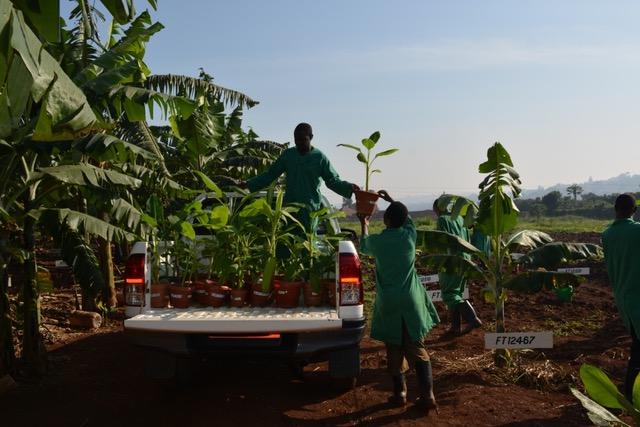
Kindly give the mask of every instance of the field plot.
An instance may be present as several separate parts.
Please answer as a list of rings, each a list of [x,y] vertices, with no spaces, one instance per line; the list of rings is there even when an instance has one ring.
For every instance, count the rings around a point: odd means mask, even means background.
[[[53,294],[46,297],[44,310],[50,343],[51,375],[38,385],[24,384],[0,401],[0,409],[11,426],[31,425],[94,426],[118,424],[123,425],[237,425],[418,425],[451,426],[460,425],[491,426],[581,426],[590,424],[580,404],[569,394],[568,385],[578,384],[577,372],[582,362],[602,366],[619,384],[623,379],[630,341],[618,317],[602,264],[591,265],[591,276],[577,291],[571,303],[561,304],[551,292],[531,296],[510,295],[506,307],[506,324],[509,331],[550,330],[554,335],[554,348],[515,352],[515,366],[500,370],[493,367],[491,353],[484,349],[484,332],[493,330],[491,305],[481,302],[479,285],[472,285],[471,296],[485,323],[482,330],[457,339],[443,339],[444,326],[440,326],[429,336],[427,344],[434,363],[435,389],[441,411],[425,420],[409,405],[406,410],[390,408],[385,401],[392,389],[385,370],[386,358],[383,345],[367,338],[362,343],[362,374],[355,389],[344,392],[332,388],[326,373],[326,363],[306,366],[303,379],[293,379],[286,366],[266,361],[203,361],[193,366],[199,373],[192,383],[184,385],[146,380],[143,375],[144,353],[128,344],[122,332],[121,320],[112,320],[96,334],[71,332],[60,312],[47,307],[54,302],[58,308],[63,300],[72,307],[72,294]],[[555,237],[594,242],[600,238],[595,232]],[[409,378],[409,397],[416,384],[412,374]],[[39,410],[33,411],[33,402],[38,402]],[[443,306],[437,306],[444,317]]]

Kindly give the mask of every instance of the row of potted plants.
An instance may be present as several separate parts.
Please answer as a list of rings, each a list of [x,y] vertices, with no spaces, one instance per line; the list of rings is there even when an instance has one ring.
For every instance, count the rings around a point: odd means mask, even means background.
[[[202,175],[203,181],[210,191],[206,202],[213,205],[204,208],[202,201],[195,201],[165,217],[163,203],[152,201],[152,217],[144,218],[152,229],[150,243],[152,283],[151,292],[151,306],[155,308],[167,307],[169,303],[176,308],[185,308],[194,304],[216,307],[228,305],[235,307],[276,305],[285,308],[298,307],[302,294],[305,306],[335,305],[335,255],[336,238],[328,235],[319,236],[314,230],[307,229],[294,217],[300,207],[283,205],[283,192],[270,192],[266,198],[247,194],[231,210],[218,187]],[[325,221],[339,215],[324,208],[310,214],[312,222]],[[196,230],[203,230],[206,235],[196,239]]]

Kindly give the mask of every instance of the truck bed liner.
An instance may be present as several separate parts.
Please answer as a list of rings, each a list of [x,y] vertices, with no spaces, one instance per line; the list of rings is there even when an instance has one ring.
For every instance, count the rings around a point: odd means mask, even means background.
[[[187,309],[152,309],[124,321],[127,329],[184,333],[243,333],[300,332],[337,329],[342,328],[342,322],[335,309],[324,307],[317,308],[301,307],[293,309],[285,309],[272,307],[260,308],[251,307],[239,308],[224,307],[220,308],[205,307],[205,308],[192,307]]]

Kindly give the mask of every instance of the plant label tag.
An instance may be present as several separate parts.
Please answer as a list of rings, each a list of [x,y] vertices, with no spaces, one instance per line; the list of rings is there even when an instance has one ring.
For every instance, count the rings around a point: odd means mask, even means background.
[[[588,267],[581,267],[577,268],[558,268],[557,272],[565,273],[569,273],[577,275],[589,275],[590,273],[590,268]]]
[[[419,278],[422,284],[426,284],[437,283],[439,282],[439,278],[438,274],[433,274],[435,275],[420,275]]]
[[[522,349],[545,348],[553,348],[553,331],[539,331],[537,332],[523,332],[501,333],[485,333],[485,349]]]
[[[428,294],[432,302],[438,302],[442,301],[442,299],[441,290],[427,290],[427,294]],[[467,288],[465,288],[463,292],[463,298],[468,300],[469,296],[469,292]]]

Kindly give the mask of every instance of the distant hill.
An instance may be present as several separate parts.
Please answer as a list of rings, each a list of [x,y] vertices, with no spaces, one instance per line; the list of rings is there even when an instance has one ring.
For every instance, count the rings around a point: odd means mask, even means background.
[[[640,191],[640,175],[636,174],[631,174],[627,172],[605,180],[594,180],[590,179],[586,182],[578,183],[583,189],[583,193],[592,193],[600,195],[613,193],[636,192]],[[539,187],[536,189],[524,189],[521,197],[530,199],[533,198],[541,197],[553,191],[558,191],[566,195],[566,188],[574,183],[560,183],[550,187]]]

